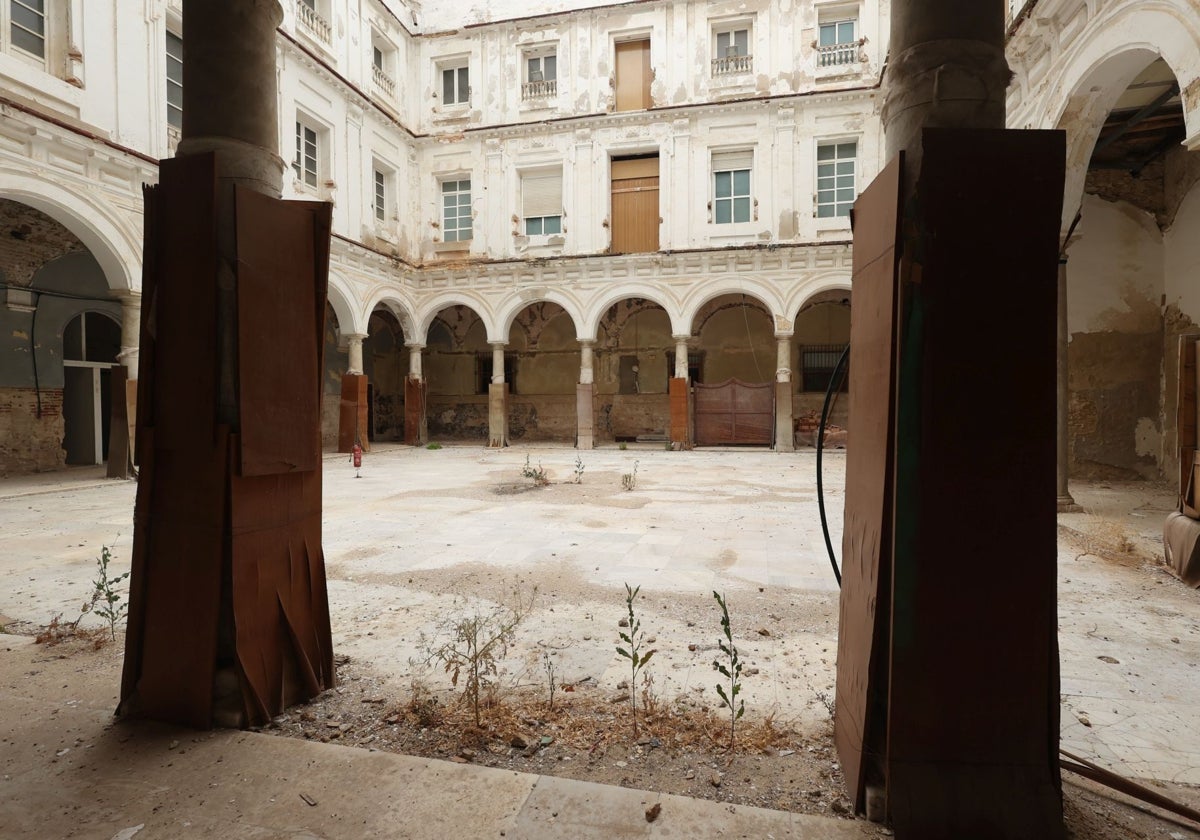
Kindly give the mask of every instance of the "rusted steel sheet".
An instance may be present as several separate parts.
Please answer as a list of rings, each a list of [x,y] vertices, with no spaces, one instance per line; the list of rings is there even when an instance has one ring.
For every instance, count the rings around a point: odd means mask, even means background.
[[[366,375],[344,374],[342,380],[339,411],[338,452],[347,453],[351,452],[354,445],[357,441],[365,452],[369,450],[368,429],[369,421],[367,391],[368,382]]]
[[[696,383],[694,387],[695,432],[697,445],[770,445],[773,441],[774,405],[774,389],[772,383],[753,384],[733,378],[721,383],[711,385]]]
[[[1059,693],[1056,604],[1056,517],[1055,513],[1057,266],[1065,161],[1064,134],[1054,131],[925,129],[917,193],[904,201],[897,380],[895,509],[888,720],[888,802],[897,839],[971,836],[980,840],[1062,837],[1062,809],[1058,761]],[[980,340],[1009,332],[1020,323],[1021,341]]]
[[[1177,420],[1180,474],[1179,484],[1180,508],[1184,514],[1194,519],[1200,519],[1200,398],[1200,337],[1187,335],[1179,338]]]
[[[855,202],[853,218],[853,273],[854,303],[851,315],[851,343],[853,358],[849,382],[849,435],[856,443],[847,450],[845,512],[841,553],[842,570],[836,692],[835,741],[856,810],[864,810],[868,768],[873,782],[883,784],[885,739],[883,706],[886,700],[890,588],[894,416],[893,407],[897,247],[902,167],[902,156],[889,164]]]
[[[404,388],[404,409],[405,413],[404,430],[404,442],[409,445],[416,445],[421,442],[421,432],[424,422],[426,407],[426,383],[422,380],[417,380],[406,376]]]
[[[687,444],[689,381],[685,378],[672,377],[669,381],[670,423],[670,430],[669,441]]]
[[[1164,525],[1164,543],[1167,565],[1184,583],[1194,588],[1200,588],[1200,522],[1180,512],[1172,512],[1168,516]]]

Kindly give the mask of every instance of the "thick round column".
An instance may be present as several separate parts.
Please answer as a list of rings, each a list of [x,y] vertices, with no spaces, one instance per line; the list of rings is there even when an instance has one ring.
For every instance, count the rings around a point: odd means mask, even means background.
[[[117,356],[117,361],[127,369],[127,379],[136,380],[138,376],[138,365],[140,338],[140,317],[141,297],[140,293],[130,291],[121,296],[121,327],[120,350]]]
[[[674,377],[680,379],[688,379],[688,348],[687,343],[689,336],[672,335],[676,343],[675,350]]]
[[[581,362],[579,384],[586,385],[591,385],[594,381],[594,340],[588,339],[580,339],[579,341],[581,348]]]
[[[504,367],[504,355],[506,342],[491,342],[492,352],[493,356],[492,363],[492,373],[491,382],[494,384],[505,384]]]
[[[915,174],[920,153],[919,134],[924,127],[1003,128],[1005,123],[1005,93],[1011,75],[1004,54],[1004,4],[997,2],[964,3],[960,0],[894,0],[891,10],[890,56],[884,86],[882,116],[886,138],[886,157],[889,161],[902,149],[909,157],[909,167]]]
[[[421,380],[423,376],[422,359],[422,354],[425,344],[417,342],[406,342],[406,346],[409,350],[409,378],[415,380]]]
[[[791,335],[784,335],[782,336],[777,336],[777,359],[776,382],[791,382],[790,354],[790,347]]]
[[[347,334],[348,366],[346,373],[356,375],[363,375],[363,343],[366,336],[362,334]]]

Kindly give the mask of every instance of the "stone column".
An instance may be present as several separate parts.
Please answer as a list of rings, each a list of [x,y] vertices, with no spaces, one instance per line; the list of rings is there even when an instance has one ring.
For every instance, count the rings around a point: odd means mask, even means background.
[[[141,293],[130,291],[121,295],[121,328],[120,351],[117,355],[117,361],[127,369],[127,380],[136,381],[138,374],[138,355],[140,340]]]
[[[349,359],[346,372],[342,378],[338,433],[338,452],[350,453],[356,443],[365,451],[370,451],[370,425],[371,421],[367,396],[368,377],[363,374],[363,342],[367,335],[351,333],[345,335]]]
[[[577,386],[577,430],[576,447],[580,449],[594,449],[594,406],[593,402],[594,380],[594,339],[580,339],[581,353],[581,362],[579,382]]]
[[[491,383],[489,387],[489,447],[502,447],[507,445],[507,403],[508,389],[504,375],[504,353],[507,342],[491,342],[493,357],[493,367]]]
[[[675,355],[674,374],[669,383],[669,435],[671,443],[682,448],[687,445],[690,439],[689,429],[690,421],[688,367],[688,345],[689,335],[672,335],[675,342]]]
[[[1067,259],[1065,254],[1060,257],[1058,271],[1057,304],[1057,418],[1056,430],[1057,434],[1056,471],[1057,495],[1056,503],[1058,512],[1071,512],[1080,510],[1069,490],[1069,363],[1068,359],[1069,337],[1067,306]]]
[[[363,354],[363,344],[367,336],[362,334],[346,334],[347,343],[348,358],[347,374],[364,375]]]
[[[405,380],[404,401],[404,442],[409,445],[421,445],[428,441],[428,425],[426,405],[427,388],[422,369],[422,352],[425,346],[422,342],[406,342],[409,352],[409,373]]]
[[[794,451],[793,414],[793,405],[790,360],[791,334],[777,335],[777,364],[775,390],[775,450],[785,452]]]

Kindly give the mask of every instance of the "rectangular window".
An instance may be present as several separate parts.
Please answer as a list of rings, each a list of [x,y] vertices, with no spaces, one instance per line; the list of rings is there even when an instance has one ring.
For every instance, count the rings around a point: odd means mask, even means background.
[[[390,98],[394,96],[395,92],[394,70],[396,62],[395,57],[395,47],[386,38],[372,30],[372,60],[371,69],[373,82],[376,88]]]
[[[552,53],[537,55],[527,55],[525,61],[525,71],[526,77],[522,87],[522,100],[525,101],[545,98],[557,95],[557,69],[556,54]]]
[[[855,63],[858,59],[858,46],[856,38],[856,20],[852,19],[820,22],[817,48],[820,67]]]
[[[720,224],[750,222],[752,216],[750,182],[753,154],[751,150],[714,152],[712,156],[713,182],[713,223]]]
[[[443,242],[470,241],[472,235],[471,180],[467,179],[441,181]]]
[[[548,172],[529,173],[522,176],[521,183],[524,233],[529,236],[562,234],[562,173],[560,169]]]
[[[46,59],[46,23],[45,0],[10,0],[10,39],[13,46],[40,59]]]
[[[652,106],[651,89],[652,72],[651,67],[651,45],[649,40],[620,42],[615,45],[615,73],[616,77],[615,110],[621,111],[647,109]]]
[[[296,177],[309,187],[317,187],[318,171],[318,135],[314,129],[297,120],[295,124],[296,150],[293,167]]]
[[[446,68],[441,71],[442,81],[442,105],[468,103],[470,99],[469,69],[466,65],[460,67]]]
[[[847,346],[843,344],[832,344],[830,345],[804,345],[800,347],[801,381],[802,390],[806,392],[825,392],[828,388],[839,359]],[[839,390],[847,392],[849,379],[847,368],[841,381]]]
[[[817,218],[829,218],[848,215],[856,197],[856,141],[847,141],[836,143],[820,144],[817,148]]]
[[[752,68],[752,59],[749,48],[749,37],[750,31],[748,27],[726,29],[715,32],[715,49],[711,66],[713,76],[749,72]]]
[[[385,221],[387,209],[386,194],[386,174],[378,169],[374,169],[374,213],[377,221]]]
[[[181,130],[182,124],[183,47],[183,42],[181,37],[167,30],[166,36],[167,114],[168,125]]]
[[[384,55],[382,50],[377,46],[372,46],[372,58],[373,66],[376,70],[383,71],[384,69]]]

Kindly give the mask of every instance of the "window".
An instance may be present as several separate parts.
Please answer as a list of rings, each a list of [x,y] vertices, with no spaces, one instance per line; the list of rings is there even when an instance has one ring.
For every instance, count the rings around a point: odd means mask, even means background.
[[[801,387],[804,392],[826,392],[838,362],[847,345],[841,344],[831,344],[829,345],[802,345],[800,349],[801,375]],[[841,379],[839,391],[847,391],[849,379],[847,366]]]
[[[47,19],[44,0],[9,0],[9,42],[12,47],[43,62],[46,58],[47,48]]]
[[[489,352],[476,353],[476,394],[484,395],[489,393],[489,387],[492,383],[494,364],[493,354]],[[516,377],[517,357],[515,353],[506,353],[504,355],[504,379],[510,394],[516,394]]]
[[[316,0],[300,0],[296,6],[297,16],[303,30],[312,36],[318,41],[327,46],[331,44],[331,27],[323,13],[325,4]]]
[[[856,141],[848,141],[836,143],[819,144],[817,150],[817,218],[848,216],[856,196],[855,163],[856,159]]]
[[[183,47],[182,38],[174,33],[166,31],[167,115],[168,126],[181,130],[182,124]]]
[[[467,179],[441,181],[443,242],[468,242],[472,236],[471,180]]]
[[[522,101],[551,97],[557,94],[557,58],[555,52],[537,55],[525,55],[525,67],[526,79],[522,87]]]
[[[712,221],[717,224],[739,223],[751,221],[750,179],[753,156],[752,150],[715,152],[712,155],[713,187]]]
[[[293,164],[293,168],[296,178],[309,187],[316,187],[318,176],[318,134],[315,130],[298,119],[295,124],[296,142],[296,152]]]
[[[620,111],[648,109],[652,107],[651,82],[653,74],[651,68],[651,45],[649,40],[622,41],[615,44],[615,110]]]
[[[372,35],[372,80],[375,87],[389,97],[394,96],[395,90],[394,70],[395,64],[395,47],[381,35],[373,30]]]
[[[521,182],[524,228],[525,235],[530,236],[562,234],[562,170],[555,170],[551,172],[528,173],[522,176]]]
[[[745,26],[715,31],[715,50],[711,66],[713,76],[750,72],[752,68],[752,57],[749,50],[749,28]]]
[[[844,19],[835,21],[821,22],[819,26],[819,38],[817,48],[819,66],[847,65],[858,61],[858,44],[856,38],[856,19]]]
[[[374,201],[373,206],[375,219],[381,222],[385,220],[387,212],[387,184],[388,178],[386,173],[378,168],[373,169],[374,187]]]
[[[469,102],[470,98],[469,69],[467,65],[452,67],[446,67],[441,70],[442,100],[442,105],[464,104]]]

